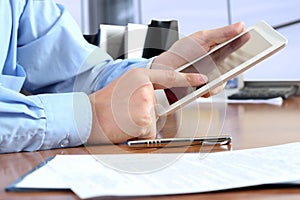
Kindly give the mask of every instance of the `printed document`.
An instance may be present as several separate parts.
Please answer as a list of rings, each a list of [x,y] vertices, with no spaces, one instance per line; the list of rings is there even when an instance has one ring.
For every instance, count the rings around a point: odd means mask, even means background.
[[[21,188],[38,188],[43,187],[56,188],[71,188],[81,199],[103,196],[126,196],[180,194],[208,192],[266,184],[289,183],[299,183],[300,177],[300,143],[290,143],[276,146],[223,152],[209,153],[179,153],[125,154],[87,155],[58,155],[42,167],[36,170],[24,177],[14,186]],[[53,180],[57,178],[57,184]]]

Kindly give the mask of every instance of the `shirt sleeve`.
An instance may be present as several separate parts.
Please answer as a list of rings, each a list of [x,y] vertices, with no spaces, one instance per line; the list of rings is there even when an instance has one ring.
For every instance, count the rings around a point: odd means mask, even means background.
[[[101,89],[117,78],[123,74],[127,71],[133,68],[149,68],[153,60],[144,59],[140,58],[134,59],[130,59],[120,60],[122,59],[114,60],[106,60],[106,63],[99,63],[99,58],[105,54],[102,49],[98,48],[88,57],[83,65],[84,68],[91,68],[88,73],[82,74],[77,76],[75,81],[74,88],[77,91],[86,91],[87,93],[91,93]],[[89,80],[88,82],[85,80]]]
[[[28,0],[22,9],[15,5],[23,1],[12,1],[14,16],[18,16],[17,10],[22,10],[19,19],[13,19],[13,27],[9,52],[0,79],[0,153],[24,151],[31,151],[76,146],[83,144],[88,140],[92,124],[92,113],[88,95],[102,88],[131,68],[149,66],[150,60],[144,59],[114,60],[100,48],[87,43],[83,37],[76,23],[62,5],[57,5],[52,1],[42,1]],[[20,93],[21,87],[33,95],[27,96]]]
[[[23,88],[33,94],[38,94],[48,92],[55,93],[59,92],[82,91],[89,94],[102,88],[128,70],[137,67],[146,67],[150,60],[140,58],[138,59],[114,60],[103,50],[96,46],[89,44],[84,38],[78,26],[69,13],[63,6],[50,3],[53,1],[28,1],[32,4],[27,6],[23,13],[20,23],[17,54],[18,60],[18,64],[22,66],[26,72],[27,77]]]
[[[16,152],[23,151],[33,151],[37,150],[59,148],[80,145],[87,141],[91,126],[91,110],[88,98],[84,93],[43,94],[39,95],[27,96],[2,87],[0,87],[1,94],[0,97],[0,105],[1,109],[0,114],[1,124],[0,143],[0,153]]]

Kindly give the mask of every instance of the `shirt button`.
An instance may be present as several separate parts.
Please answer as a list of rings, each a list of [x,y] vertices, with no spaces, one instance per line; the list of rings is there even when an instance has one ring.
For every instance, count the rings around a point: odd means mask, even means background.
[[[67,135],[59,144],[60,147],[67,147],[69,144],[70,143],[69,138],[69,134],[67,134]]]
[[[60,143],[60,147],[67,147],[69,143],[69,140],[67,138],[63,139]]]

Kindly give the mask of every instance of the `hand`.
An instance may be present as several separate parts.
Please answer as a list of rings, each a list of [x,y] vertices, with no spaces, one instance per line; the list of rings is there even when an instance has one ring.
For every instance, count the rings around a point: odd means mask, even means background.
[[[182,74],[174,72],[173,70],[194,59],[205,53],[215,46],[233,37],[243,31],[243,23],[237,23],[232,25],[217,29],[212,30],[200,31],[178,41],[166,52],[157,57],[153,62],[151,66],[152,70],[142,69],[134,69],[129,71],[98,92],[94,93],[89,96],[91,102],[93,113],[92,131],[88,140],[88,144],[111,143],[120,143],[133,138],[156,138],[156,122],[157,118],[156,111],[156,104],[154,94],[154,89],[159,89],[177,87],[198,86],[203,84],[207,81],[207,77],[197,73]]]
[[[179,40],[167,51],[163,53],[154,60],[151,68],[167,69],[175,69],[185,64],[194,60],[210,50],[217,45],[222,43],[232,38],[240,33],[244,30],[244,22],[239,22],[234,24],[216,29],[199,31]]]
[[[156,123],[157,119],[156,110],[156,105],[154,93],[154,89],[159,89],[177,87],[198,86],[204,84],[207,80],[206,76],[196,73],[185,74],[176,72],[172,70],[136,69],[132,69],[124,74],[120,77],[101,90],[89,96],[91,102],[93,113],[93,121],[91,134],[88,140],[88,144],[110,143],[120,143],[133,138],[156,138]]]
[[[175,69],[181,66],[194,60],[207,52],[217,45],[222,43],[241,33],[244,29],[244,24],[241,22],[230,25],[217,29],[200,31],[193,34],[177,41],[170,49],[159,56],[153,61],[151,68],[156,69]],[[204,96],[207,97],[218,93],[225,87],[226,83],[214,89]],[[219,56],[218,59],[222,59],[222,56]],[[201,73],[205,74],[205,70]]]

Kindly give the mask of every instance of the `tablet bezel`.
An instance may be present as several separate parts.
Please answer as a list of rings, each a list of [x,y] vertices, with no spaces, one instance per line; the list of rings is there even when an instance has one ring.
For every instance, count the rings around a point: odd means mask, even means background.
[[[163,90],[155,92],[158,104],[158,115],[161,116],[168,115],[172,113],[196,99],[202,96],[212,90],[222,85],[227,81],[233,78],[265,59],[269,57],[281,49],[286,45],[288,41],[286,38],[264,21],[260,21],[252,26],[242,33],[223,43],[215,47],[207,53],[203,55],[191,62],[179,67],[176,71],[180,72],[194,63],[200,60],[204,57],[208,56],[212,53],[236,39],[247,33],[251,30],[255,29],[255,31],[261,35],[266,41],[270,43],[270,47],[269,47],[236,67],[225,73],[218,78],[208,83],[191,93],[187,95],[175,102],[170,105],[165,94]]]

